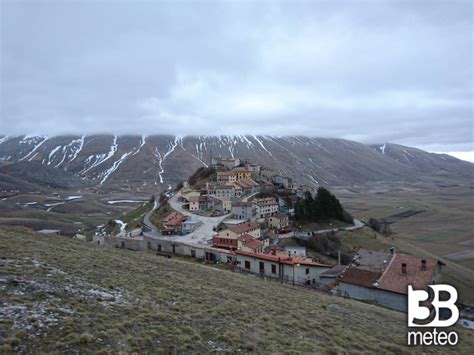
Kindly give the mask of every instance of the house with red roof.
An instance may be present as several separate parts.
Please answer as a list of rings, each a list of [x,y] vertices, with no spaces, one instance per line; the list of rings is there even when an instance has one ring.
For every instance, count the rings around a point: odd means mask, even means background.
[[[161,230],[162,234],[168,235],[171,234],[180,234],[182,230],[182,225],[187,219],[187,217],[177,212],[173,212],[167,216],[163,221],[163,226]]]
[[[357,299],[370,301],[384,306],[402,311],[407,312],[407,300],[408,286],[411,285],[415,289],[421,289],[426,290],[430,284],[436,283],[439,278],[441,268],[444,264],[435,259],[396,253],[392,248],[392,252],[387,253],[363,250],[359,251],[352,263],[338,276],[338,290],[342,295]]]
[[[219,231],[218,235],[213,237],[213,246],[215,247],[229,249],[239,249],[242,245],[238,242],[242,242],[242,238],[249,238],[256,239],[260,237],[260,228],[258,224],[253,222],[247,222],[241,224],[228,226],[228,228],[223,230]]]

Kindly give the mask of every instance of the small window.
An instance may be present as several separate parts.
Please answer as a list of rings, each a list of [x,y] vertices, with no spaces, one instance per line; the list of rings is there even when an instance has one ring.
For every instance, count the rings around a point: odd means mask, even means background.
[[[160,251],[161,252],[162,251],[162,247],[161,244],[158,244],[157,248],[159,252]]]
[[[309,274],[309,268],[306,268],[306,274]]]
[[[250,261],[245,261],[245,269],[248,269],[249,271],[250,267]]]
[[[265,271],[265,267],[264,262],[259,262],[259,271],[262,273],[266,272]]]
[[[272,274],[276,274],[276,265],[272,264],[271,266],[271,270]]]
[[[125,248],[125,242],[123,241],[121,241],[121,248]]]
[[[196,256],[196,251],[195,250],[191,250],[191,257],[195,258]]]

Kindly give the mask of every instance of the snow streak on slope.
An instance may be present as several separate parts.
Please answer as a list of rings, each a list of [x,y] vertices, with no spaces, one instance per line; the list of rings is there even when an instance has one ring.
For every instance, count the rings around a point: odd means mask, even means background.
[[[5,136],[1,138],[0,139],[0,144],[1,144],[8,141],[10,138],[9,136]]]
[[[241,142],[246,144],[247,149],[252,149],[250,148],[254,147],[253,141],[252,143],[245,135],[239,135],[241,136],[237,136],[240,138]]]
[[[101,185],[107,180],[110,175],[116,171],[119,167],[127,158],[129,156],[133,153],[131,152],[126,152],[128,153],[124,153],[119,160],[115,161],[111,167],[102,174],[100,175],[103,175],[101,182],[100,180],[100,185]]]
[[[227,142],[228,148],[232,158],[236,158],[234,156],[235,145],[237,144],[237,142],[234,136],[229,135],[225,138],[227,138]]]
[[[72,155],[69,156],[72,157],[69,161],[68,164],[75,160],[83,148],[85,139],[85,135],[82,135],[80,139],[76,140],[74,140],[68,145],[71,146],[75,143],[79,143],[77,149],[73,149]]]
[[[146,141],[146,136],[142,135],[139,147],[133,148],[133,150],[129,152],[125,153],[117,160],[113,163],[111,167],[104,172],[100,174],[101,182],[100,180],[100,185],[102,185],[110,176],[112,174],[116,171],[117,171],[120,166],[129,156],[133,156],[139,153],[143,146],[145,145]]]
[[[319,186],[319,182],[311,175],[310,174],[306,174],[306,175],[310,180],[312,184],[316,187]]]
[[[385,154],[386,144],[382,144],[384,145],[380,146],[380,151],[383,153],[381,154]]]
[[[208,167],[208,165],[204,162],[203,157],[204,159],[204,154],[203,147],[205,150],[205,142],[204,144],[204,148],[203,145],[202,137],[199,137],[199,144],[197,144],[195,145],[196,151],[196,155],[190,153],[195,159],[199,161],[206,167]]]
[[[142,135],[140,145],[134,153],[132,154],[133,156],[139,153],[143,146],[145,145],[146,141],[146,136],[144,135]]]
[[[60,166],[65,162],[67,157],[70,158],[64,170],[67,170],[67,165],[77,158],[77,157],[79,153],[82,149],[84,145],[84,142],[85,136],[82,136],[82,137],[78,139],[74,139],[68,144],[62,147],[63,156],[60,162],[54,166],[56,168]],[[71,148],[72,152],[68,156],[68,149]],[[73,147],[77,144],[77,148]]]
[[[20,159],[18,160],[21,161],[22,161],[28,158],[30,162],[36,155],[31,156],[42,144],[48,140],[48,139],[46,136],[42,137],[33,137],[25,136],[25,137],[21,142],[20,140],[20,144],[24,143],[28,143],[31,141],[35,141],[35,145],[36,144],[32,150],[26,155]],[[43,139],[38,143],[36,142],[38,138],[41,139]]]
[[[87,172],[110,159],[116,153],[118,145],[117,144],[117,135],[114,135],[113,143],[112,144],[108,153],[92,155],[87,158],[85,162],[89,162],[91,161],[95,158],[95,159],[91,166],[90,166],[79,173],[83,174],[87,173]]]
[[[162,176],[164,172],[164,169],[163,164],[166,159],[175,149],[179,144],[182,144],[182,137],[176,136],[174,142],[169,142],[168,145],[168,151],[163,155],[160,153],[157,147],[155,147],[155,155],[158,160],[158,162],[160,170],[158,173],[159,175],[160,183],[163,184],[163,178]]]
[[[48,165],[50,165],[52,161],[51,162],[52,156],[53,158],[55,154],[60,148],[61,150],[61,146],[60,145],[58,146],[52,150],[51,151],[48,157],[47,164]]]
[[[256,135],[253,135],[253,137],[266,152],[271,156],[272,156],[272,153],[268,150],[267,149],[263,144],[262,141],[259,140]]]

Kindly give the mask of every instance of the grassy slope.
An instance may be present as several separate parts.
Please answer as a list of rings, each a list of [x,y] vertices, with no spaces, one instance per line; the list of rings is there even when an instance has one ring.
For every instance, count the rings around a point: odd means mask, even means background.
[[[403,346],[406,342],[405,315],[367,304],[329,296],[207,266],[178,259],[167,260],[148,253],[101,249],[93,245],[61,237],[50,237],[0,230],[0,276],[2,280],[0,298],[3,310],[9,310],[1,317],[0,334],[3,338],[3,350],[21,350],[25,352],[91,352],[100,350],[133,352],[192,351],[205,353],[219,349],[231,351],[284,352],[292,350],[299,352],[356,351],[383,352],[410,350]],[[467,330],[460,329],[460,346],[449,350],[465,353],[474,346],[474,340]],[[26,331],[15,327],[21,323],[32,328]],[[425,350],[446,352],[447,348],[431,348]],[[19,316],[14,316],[15,305]],[[21,311],[22,305],[29,307]]]

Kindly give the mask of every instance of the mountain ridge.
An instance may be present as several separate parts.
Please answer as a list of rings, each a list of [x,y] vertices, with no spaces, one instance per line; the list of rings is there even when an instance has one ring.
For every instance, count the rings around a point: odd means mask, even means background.
[[[208,165],[212,156],[233,156],[248,160],[273,169],[278,173],[294,177],[300,184],[316,187],[321,185],[330,186],[348,186],[368,184],[379,181],[413,183],[422,181],[470,184],[472,180],[474,164],[446,155],[430,153],[414,148],[391,143],[369,145],[345,139],[295,136],[283,137],[248,135],[204,136],[136,135],[46,136],[4,136],[0,138],[0,160],[9,164],[17,162],[39,162],[43,165],[70,172],[83,179],[90,180],[99,188],[126,189],[155,189],[179,182],[193,173],[198,167]]]

